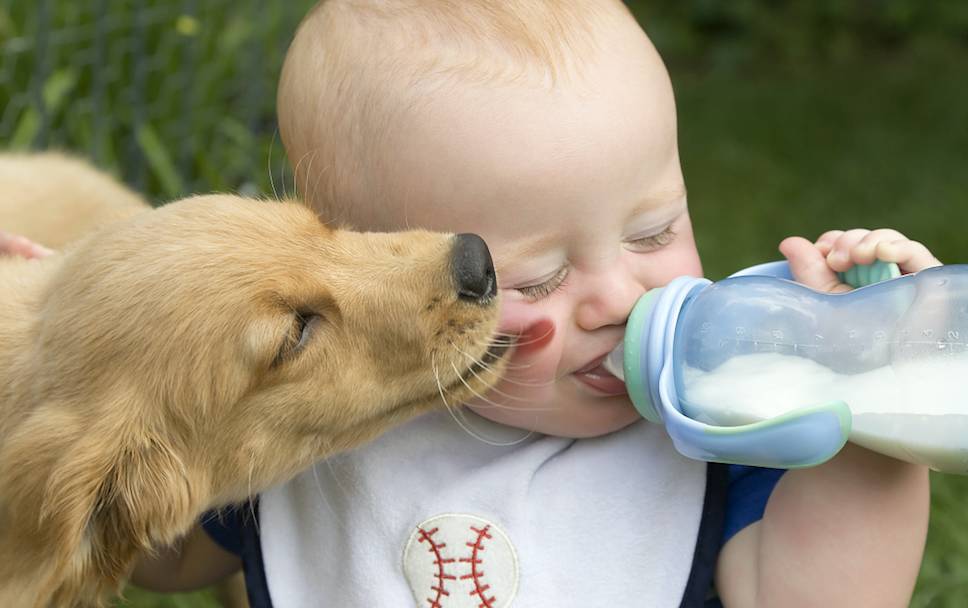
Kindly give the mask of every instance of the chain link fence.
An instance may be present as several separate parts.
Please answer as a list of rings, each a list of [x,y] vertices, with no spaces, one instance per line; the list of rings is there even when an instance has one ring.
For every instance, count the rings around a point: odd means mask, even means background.
[[[11,149],[63,149],[83,154],[159,202],[191,193],[220,190],[257,194],[269,191],[270,172],[275,172],[275,183],[284,179],[284,155],[276,133],[274,112],[276,80],[288,43],[299,21],[316,0],[81,0],[0,0],[0,147]]]

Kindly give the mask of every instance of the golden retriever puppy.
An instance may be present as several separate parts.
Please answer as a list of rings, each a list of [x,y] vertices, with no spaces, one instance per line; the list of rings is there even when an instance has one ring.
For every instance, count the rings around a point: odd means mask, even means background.
[[[95,170],[83,160],[58,153],[38,154],[7,154],[0,157],[0,229],[29,238],[50,248],[59,249],[109,222],[125,218],[149,208],[148,203],[138,195],[105,173]]]
[[[0,606],[30,607],[94,605],[119,588],[139,553],[174,542],[208,509],[239,500],[286,479],[326,455],[358,445],[390,427],[444,403],[459,403],[487,389],[502,371],[508,344],[496,335],[498,308],[493,270],[485,244],[475,236],[413,232],[392,234],[358,233],[326,227],[309,209],[295,203],[246,200],[235,196],[213,195],[183,200],[116,221],[42,261],[0,257]],[[19,192],[0,181],[0,226],[8,225],[11,213],[51,212],[51,205],[18,205]],[[37,180],[53,180],[69,193],[71,177],[51,174],[47,158]]]

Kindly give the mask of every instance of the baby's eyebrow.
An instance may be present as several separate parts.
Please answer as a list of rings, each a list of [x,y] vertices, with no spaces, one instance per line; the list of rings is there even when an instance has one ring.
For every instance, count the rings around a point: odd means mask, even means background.
[[[496,253],[494,262],[500,266],[516,260],[527,259],[535,257],[560,243],[561,236],[556,234],[547,234],[519,243],[515,243],[505,250]]]
[[[514,243],[491,252],[498,267],[504,267],[517,261],[534,258],[561,244],[561,234],[548,233],[523,241]],[[684,204],[686,195],[685,185],[684,186],[654,192],[637,204],[629,214],[629,218],[646,213],[655,211],[664,206],[679,202]]]
[[[629,215],[630,217],[655,210],[660,207],[681,201],[684,202],[686,197],[686,191],[684,185],[683,187],[669,190],[652,193],[649,197],[639,202],[631,211]]]

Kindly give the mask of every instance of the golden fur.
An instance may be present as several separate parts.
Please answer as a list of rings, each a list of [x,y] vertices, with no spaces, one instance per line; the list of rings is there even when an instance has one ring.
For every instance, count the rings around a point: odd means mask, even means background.
[[[130,216],[148,208],[148,204],[138,195],[102,172],[96,171],[82,160],[54,153],[40,155],[7,155],[0,157],[0,191],[5,200],[0,200],[0,228],[11,233],[21,235],[56,249],[60,249],[103,224]]]
[[[45,260],[0,259],[0,606],[91,606],[119,588],[139,553],[174,542],[208,509],[237,501],[287,478],[329,453],[354,447],[392,426],[442,403],[440,389],[456,404],[487,388],[503,364],[504,343],[494,338],[498,303],[469,303],[457,297],[449,265],[453,236],[426,232],[386,234],[360,233],[327,228],[305,206],[218,195],[195,197],[149,211],[129,192],[85,166],[59,156],[0,159],[0,226],[24,231],[45,244],[60,245],[80,237],[74,220],[64,221],[82,200],[87,225],[106,225]],[[48,184],[44,193],[24,196],[23,184]]]

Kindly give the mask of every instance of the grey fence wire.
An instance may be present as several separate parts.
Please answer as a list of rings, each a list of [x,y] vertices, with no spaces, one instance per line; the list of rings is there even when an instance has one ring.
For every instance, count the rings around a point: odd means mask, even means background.
[[[276,79],[293,29],[315,0],[0,0],[0,149],[62,149],[85,155],[158,201],[209,190],[233,190],[252,194],[267,192],[270,171],[282,172],[285,160],[276,136],[274,110]]]

